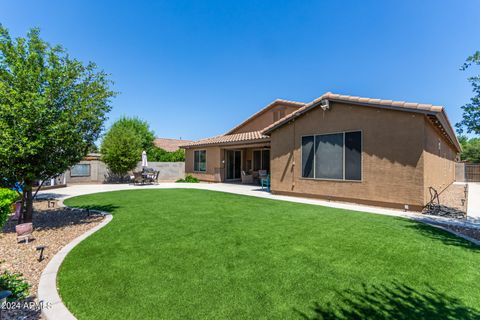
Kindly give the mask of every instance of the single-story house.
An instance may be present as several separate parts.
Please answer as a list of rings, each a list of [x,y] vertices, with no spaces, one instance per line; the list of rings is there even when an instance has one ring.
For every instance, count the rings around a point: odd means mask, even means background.
[[[349,96],[329,92],[308,103],[280,100],[276,100],[225,134],[182,145],[186,150],[186,173],[205,181],[217,182],[240,181],[242,174],[254,174],[260,170],[266,170],[270,175],[272,193],[317,198],[415,210],[421,210],[430,200],[430,186],[440,192],[455,181],[455,161],[461,149],[459,142],[442,106]]]

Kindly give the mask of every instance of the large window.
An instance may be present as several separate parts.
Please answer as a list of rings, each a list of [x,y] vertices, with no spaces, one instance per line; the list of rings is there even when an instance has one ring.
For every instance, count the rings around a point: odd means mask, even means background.
[[[71,167],[70,174],[71,177],[83,177],[90,176],[90,164],[78,164]]]
[[[194,152],[194,171],[201,172],[205,172],[206,170],[206,150],[197,150],[195,151]]]
[[[254,171],[263,170],[269,171],[270,169],[270,150],[268,149],[264,149],[260,150],[254,150],[253,153],[253,169]]]
[[[314,178],[314,171],[313,167],[314,161],[314,136],[304,136],[306,137],[302,137],[302,177],[310,178]]]
[[[361,180],[362,156],[361,158],[362,146],[362,139],[360,130],[353,132],[345,132],[341,133],[306,136],[302,137],[301,146],[302,144],[302,177],[307,178],[344,180]]]

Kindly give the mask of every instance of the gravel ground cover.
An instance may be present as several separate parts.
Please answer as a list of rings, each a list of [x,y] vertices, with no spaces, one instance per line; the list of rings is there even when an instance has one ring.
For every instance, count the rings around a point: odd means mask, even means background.
[[[462,226],[453,225],[449,224],[445,224],[439,223],[439,225],[445,228],[464,235],[469,237],[480,241],[480,227],[478,228],[473,228]]]
[[[70,210],[66,208],[58,208],[57,204],[55,208],[48,208],[48,201],[39,201],[34,204],[35,211],[33,218],[34,231],[33,234],[34,239],[27,244],[23,242],[17,243],[16,239],[15,228],[16,221],[9,221],[0,234],[0,261],[4,261],[0,266],[0,273],[7,269],[12,272],[18,272],[23,274],[25,279],[31,284],[30,296],[25,302],[35,302],[38,284],[41,273],[53,256],[64,246],[74,239],[99,223],[104,218],[101,215],[78,210]],[[22,309],[18,310],[13,310],[3,311],[1,315],[3,320],[16,319],[41,319],[40,310]],[[39,253],[35,248],[41,245],[47,245],[44,254],[45,260],[38,261]]]

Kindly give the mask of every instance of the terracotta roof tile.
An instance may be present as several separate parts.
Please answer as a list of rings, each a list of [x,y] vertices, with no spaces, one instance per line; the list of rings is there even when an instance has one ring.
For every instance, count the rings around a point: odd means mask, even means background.
[[[261,131],[264,134],[269,134],[270,132],[304,113],[314,107],[322,100],[327,100],[348,103],[348,102],[377,107],[392,107],[401,110],[433,114],[438,118],[442,117],[446,119],[444,126],[449,138],[459,151],[461,149],[460,145],[443,107],[429,104],[424,104],[409,102],[377,99],[371,98],[352,96],[336,94],[328,92],[307,104],[290,114],[270,125]]]
[[[261,133],[261,131],[251,131],[253,132],[248,132],[226,135],[222,135],[209,138],[197,141],[192,142],[181,146],[183,148],[187,148],[205,146],[215,145],[230,144],[234,144],[238,142],[247,142],[260,141],[258,142],[265,141],[269,141],[270,137]]]
[[[270,109],[274,106],[278,104],[284,104],[293,106],[297,106],[299,108],[305,105],[305,103],[301,102],[294,101],[282,99],[277,99],[272,102],[257,112],[241,123],[230,130],[225,134],[230,134],[236,130],[240,128],[251,121],[257,117]]]
[[[173,139],[167,138],[156,138],[154,141],[155,146],[163,149],[169,152],[171,152],[175,151],[179,149],[181,145],[187,144],[193,142],[190,140]]]

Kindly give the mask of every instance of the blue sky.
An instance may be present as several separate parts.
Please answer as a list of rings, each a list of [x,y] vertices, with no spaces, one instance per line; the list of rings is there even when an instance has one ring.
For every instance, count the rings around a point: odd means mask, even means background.
[[[114,101],[108,124],[123,115],[136,116],[148,121],[158,137],[197,139],[223,133],[277,98],[308,102],[327,91],[343,94],[444,105],[453,124],[461,119],[460,106],[466,103],[472,95],[467,76],[476,70],[461,72],[459,68],[467,56],[480,49],[480,1],[278,1],[40,1],[36,0],[6,1],[0,2],[0,21],[15,36],[24,36],[30,27],[39,26],[43,37],[52,44],[63,44],[71,55],[85,61],[93,61],[110,73],[120,94]]]

